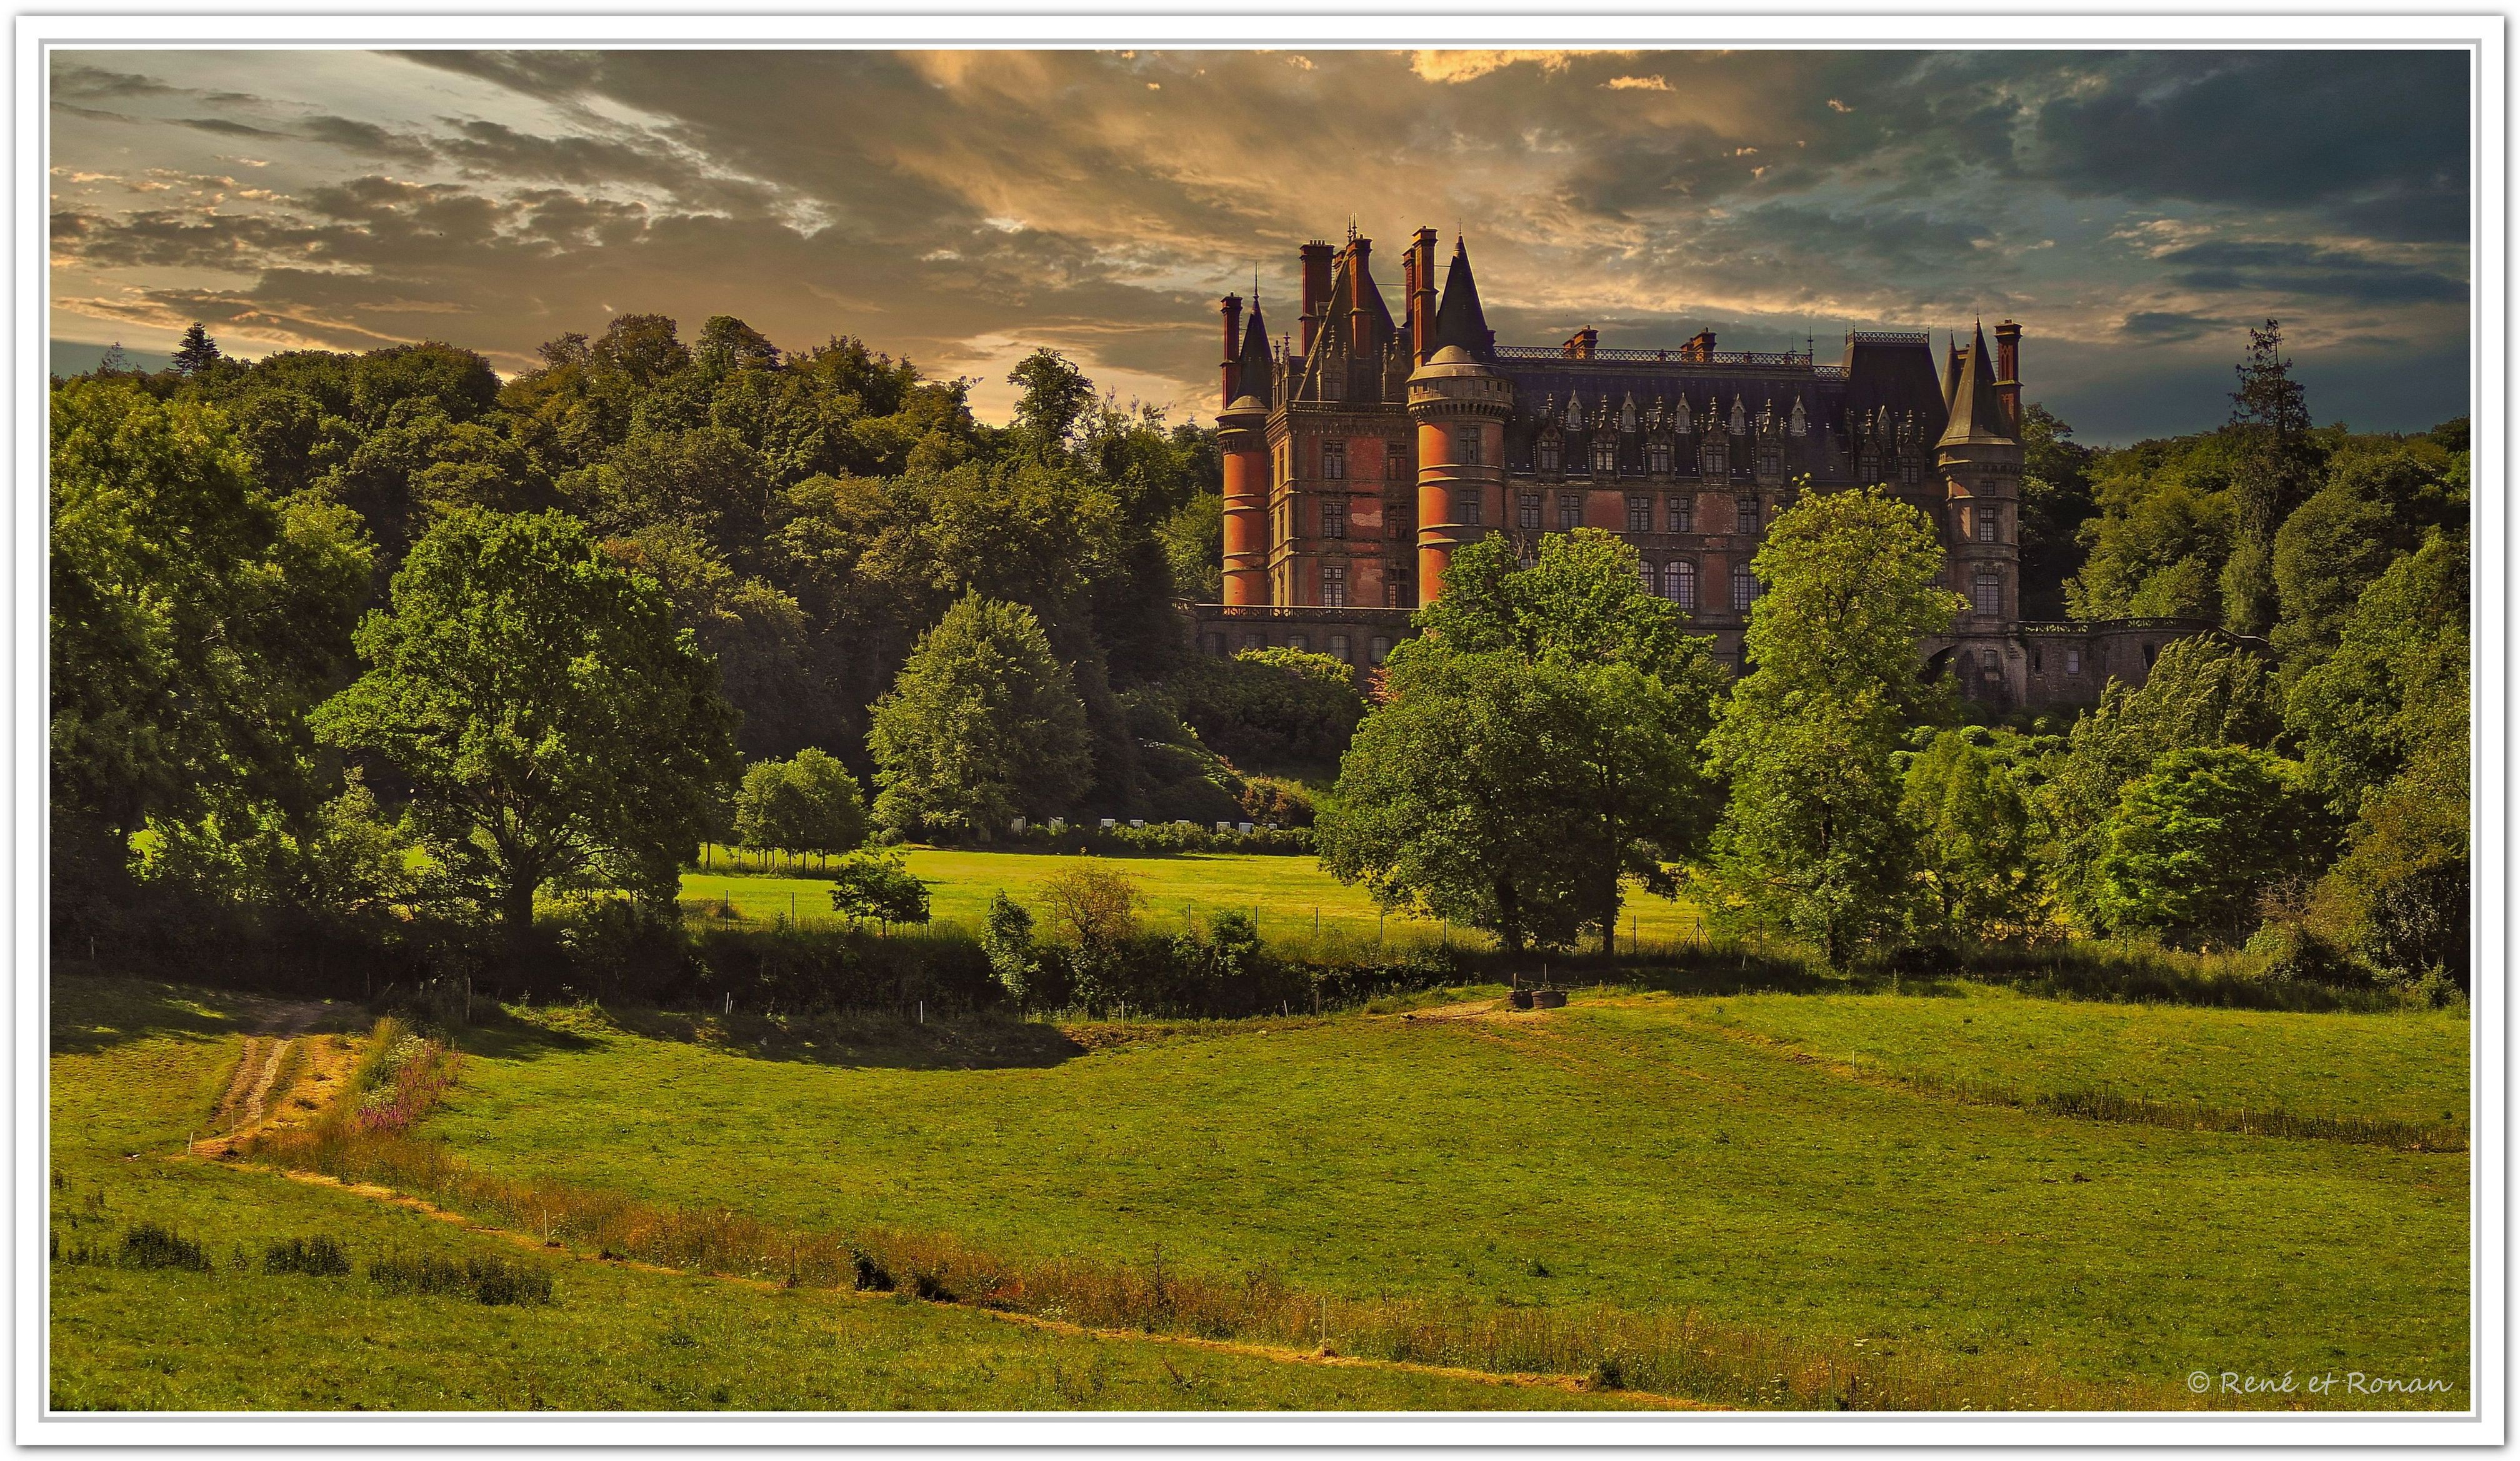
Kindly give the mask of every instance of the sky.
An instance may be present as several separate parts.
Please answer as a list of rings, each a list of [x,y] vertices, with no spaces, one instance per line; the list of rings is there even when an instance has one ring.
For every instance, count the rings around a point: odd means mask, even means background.
[[[162,352],[196,319],[235,354],[441,339],[478,350],[505,374],[532,368],[538,343],[624,313],[741,317],[788,349],[852,334],[937,376],[970,376],[977,413],[1002,421],[1014,398],[1007,371],[1037,346],[1060,350],[1109,391],[1202,420],[1215,408],[1219,294],[1258,292],[1274,332],[1295,329],[1299,244],[1366,234],[1396,315],[1404,241],[1419,225],[1465,239],[1501,342],[1551,345],[1591,325],[1604,347],[1665,347],[1711,327],[1723,348],[1842,350],[1845,331],[2022,322],[2024,389],[2100,445],[2219,425],[2249,326],[2278,318],[2316,416],[2365,429],[2419,430],[2469,410],[2470,66],[2466,52],[1323,51],[63,51],[51,52],[52,337]]]

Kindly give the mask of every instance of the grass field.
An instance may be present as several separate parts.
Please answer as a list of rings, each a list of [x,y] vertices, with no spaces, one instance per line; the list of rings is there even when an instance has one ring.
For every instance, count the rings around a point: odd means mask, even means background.
[[[1325,936],[1369,949],[1378,937],[1395,945],[1446,940],[1486,947],[1486,936],[1437,923],[1397,917],[1382,920],[1365,890],[1339,883],[1308,856],[1185,854],[1165,857],[1104,860],[1139,883],[1145,899],[1143,914],[1150,927],[1177,928],[1229,908],[1256,914],[1263,937],[1276,942],[1309,942],[1317,923]],[[909,869],[931,884],[931,913],[936,920],[976,927],[994,894],[1003,890],[1019,902],[1033,902],[1041,883],[1076,859],[1051,854],[916,848],[906,854]],[[810,923],[833,921],[828,879],[721,871],[686,871],[681,894],[686,901],[730,902],[740,916],[760,921],[791,914]],[[1698,916],[1688,905],[1632,891],[1621,928],[1622,949],[1634,938],[1650,947],[1693,937]]]
[[[2051,1094],[2097,1087],[2142,1092],[2157,1100],[2464,1127],[2468,1116],[2468,1022],[2463,1012],[2301,1015],[2176,1006],[2040,1000],[1986,987],[1960,986],[1958,997],[1749,996],[1687,1005],[1690,1016],[1757,1033],[1824,1058],[1843,1060],[1889,1075]]]
[[[1140,1037],[1087,1051],[1027,1025],[919,1032],[867,1023],[818,1032],[659,1017],[635,1034],[591,1010],[531,1012],[526,1029],[482,1033],[453,1100],[428,1126],[480,1166],[807,1225],[889,1223],[943,1230],[1014,1254],[1169,1260],[1222,1275],[1263,1265],[1324,1292],[1548,1306],[1689,1307],[1791,1335],[1917,1346],[1958,1361],[1997,1357],[2097,1383],[2166,1384],[2194,1367],[2269,1373],[2313,1366],[2447,1378],[2466,1403],[2466,1160],[2355,1144],[2127,1126],[1975,1104],[1849,1074],[1733,1027],[1753,1023],[1869,1061],[1958,1061],[2031,1085],[2098,1072],[2181,1093],[2212,1079],[2182,1066],[2226,1059],[2257,1101],[2334,1106],[2350,1087],[2442,1097],[2465,1063],[2465,1025],[2430,1016],[2334,1026],[2335,1016],[2178,1013],[2141,1040],[2112,1012],[1974,995],[1963,999],[1690,1000],[1658,996],[1590,996],[1555,1014],[1503,1018],[1364,1015],[1119,1032]],[[1936,1033],[1947,1010],[1975,1044]]]
[[[1395,1368],[1304,1363],[1141,1339],[1054,1332],[961,1307],[752,1286],[548,1255],[401,1208],[271,1174],[177,1159],[206,1116],[236,1059],[248,1001],[139,983],[57,980],[52,1076],[52,1226],[57,1243],[111,1248],[134,1223],[159,1222],[206,1248],[214,1272],[56,1263],[50,1286],[50,1400],[55,1409],[1157,1409],[1628,1407],[1630,1396],[1481,1382]],[[387,1295],[363,1274],[367,1259],[385,1254],[521,1260],[556,1275],[555,1305],[496,1306],[446,1296]],[[262,1272],[258,1256],[275,1239],[323,1235],[343,1242],[363,1271],[335,1278]],[[365,1025],[343,1010],[341,1028]]]

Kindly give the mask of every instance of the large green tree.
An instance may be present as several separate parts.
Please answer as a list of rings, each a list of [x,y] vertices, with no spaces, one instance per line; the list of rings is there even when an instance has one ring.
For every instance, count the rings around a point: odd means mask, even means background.
[[[818,748],[807,747],[788,760],[760,760],[746,768],[734,800],[734,832],[741,846],[829,857],[851,851],[864,842],[869,824],[860,784],[840,762]]]
[[[904,831],[919,828],[986,840],[1004,832],[1015,816],[1042,817],[1069,812],[1092,773],[1086,718],[1073,677],[1054,652],[1037,617],[1025,607],[974,595],[957,600],[914,649],[890,691],[876,705],[870,746],[878,771],[877,818],[886,825]]]
[[[322,799],[302,771],[309,750],[303,715],[347,667],[350,620],[368,580],[368,553],[348,512],[315,501],[275,502],[254,487],[246,451],[221,412],[186,401],[159,403],[129,382],[77,379],[56,389],[51,400],[50,541],[51,787],[56,835],[85,855],[119,863],[119,839],[158,816],[188,820],[230,792],[309,810]]]
[[[1511,950],[1527,940],[1556,944],[1588,928],[1611,951],[1628,882],[1667,895],[1676,890],[1668,864],[1693,855],[1713,808],[1697,758],[1723,679],[1703,641],[1685,636],[1677,608],[1641,588],[1636,551],[1605,533],[1590,530],[1545,538],[1535,566],[1521,569],[1504,538],[1482,540],[1456,554],[1443,597],[1419,615],[1424,634],[1396,652],[1384,680],[1388,703],[1361,725],[1319,830],[1332,871],[1366,884],[1384,905],[1437,913],[1497,932]],[[1467,775],[1446,739],[1463,733],[1479,748],[1476,774]]]
[[[2318,804],[2303,789],[2299,766],[2263,750],[2227,745],[2174,751],[2157,759],[2147,774],[2129,784],[2103,829],[2106,846],[2096,863],[2099,912],[2109,930],[2153,932],[2177,944],[2237,947],[2257,924],[2265,895],[2308,871],[2324,843]]]
[[[1920,929],[1939,940],[1979,941],[2022,928],[2037,910],[2038,893],[2031,810],[2010,773],[1982,743],[1984,730],[1943,730],[1910,761],[1903,778],[1900,813],[1915,848],[1917,876],[1925,895],[1916,917]]]
[[[1774,522],[1752,566],[1767,590],[1755,603],[1743,645],[1752,668],[1734,690],[1709,740],[1710,769],[1730,782],[1730,798],[1715,836],[1709,882],[1716,913],[1733,923],[1780,924],[1817,944],[1834,968],[1901,927],[1913,887],[1914,851],[1899,811],[1903,788],[1894,761],[1907,726],[1938,691],[1919,677],[1916,640],[1948,630],[1960,600],[1942,584],[1943,558],[1934,524],[1919,511],[1873,489],[1806,496]]]
[[[510,516],[469,510],[446,517],[421,539],[391,582],[390,608],[370,614],[355,636],[369,671],[315,712],[316,732],[332,745],[383,757],[411,787],[410,815],[428,851],[456,890],[498,915],[516,940],[531,929],[536,891],[562,878],[624,888],[649,905],[671,905],[682,864],[694,852],[735,769],[734,713],[719,694],[716,671],[652,580],[618,565],[582,524],[559,512]]]
[[[2251,329],[2249,354],[2236,368],[2240,388],[2232,393],[2233,411],[2227,430],[2236,438],[2240,454],[2232,481],[2238,520],[2233,550],[2221,574],[2225,626],[2237,634],[2262,635],[2273,624],[2278,608],[2273,541],[2276,529],[2314,488],[2321,460],[2303,387],[2291,375],[2292,362],[2283,353],[2279,322],[2270,318],[2263,329]]]

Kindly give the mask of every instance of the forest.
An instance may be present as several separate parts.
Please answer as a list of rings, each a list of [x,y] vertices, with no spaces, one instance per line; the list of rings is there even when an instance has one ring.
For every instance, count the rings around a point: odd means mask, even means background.
[[[1529,577],[1504,561],[1383,675],[1280,649],[1219,662],[1191,652],[1175,603],[1216,593],[1219,468],[1212,432],[1108,397],[1053,351],[1024,359],[1008,426],[976,421],[967,392],[848,338],[790,353],[740,320],[629,316],[544,344],[539,367],[503,380],[479,355],[442,343],[230,360],[197,325],[171,370],[56,379],[52,404],[53,885],[57,948],[218,924],[339,950],[388,943],[419,921],[531,928],[537,899],[614,890],[670,908],[677,870],[707,838],[843,853],[862,840],[985,843],[1054,817],[1321,823],[1324,862],[1387,902],[1550,947],[1611,933],[1624,898],[1684,891],[1719,920],[1800,936],[1830,961],[2103,935],[2249,950],[2301,979],[2463,986],[2466,966],[2468,462],[2464,420],[2413,436],[2315,426],[2272,322],[2252,336],[2225,426],[2183,437],[2096,450],[2032,405],[2023,502],[2025,610],[2092,618],[2179,614],[2225,627],[2166,650],[2149,684],[2078,714],[1999,715],[1919,684],[1899,651],[1938,614],[1939,549],[1871,508],[1809,502],[1773,532],[1751,667],[1730,684],[1675,616],[1622,598],[1636,581],[1617,545],[1573,534]],[[1796,621],[1794,583],[1823,587],[1857,560],[1907,574],[1868,626]],[[1414,805],[1449,841],[1438,857],[1391,816]],[[1862,774],[1822,787],[1808,773],[1822,752]],[[782,834],[773,805],[820,828]]]

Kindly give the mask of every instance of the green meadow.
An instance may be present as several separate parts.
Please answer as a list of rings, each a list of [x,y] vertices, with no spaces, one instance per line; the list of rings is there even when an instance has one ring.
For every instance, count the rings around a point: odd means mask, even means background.
[[[203,1248],[211,1272],[54,1262],[50,1285],[50,1404],[55,1410],[449,1409],[901,1410],[906,1409],[1438,1409],[1633,1406],[1630,1396],[1481,1382],[1389,1366],[1333,1366],[1141,1339],[1057,1332],[952,1306],[733,1283],[549,1254],[342,1190],[180,1157],[238,1057],[241,1000],[162,985],[58,980],[51,1069],[51,1226],[57,1246],[112,1249],[135,1224],[156,1223]],[[385,1255],[523,1262],[554,1276],[555,1304],[492,1306],[462,1297],[386,1293],[365,1274],[367,1260]],[[357,1271],[323,1277],[263,1271],[264,1249],[275,1240],[323,1236],[343,1244]],[[366,1021],[344,1009],[334,1026],[359,1029]]]
[[[1433,921],[1381,916],[1364,889],[1339,883],[1310,856],[1193,854],[1105,860],[1138,883],[1144,899],[1142,917],[1153,928],[1177,928],[1233,908],[1256,916],[1263,937],[1275,942],[1308,941],[1316,930],[1352,948],[1381,939],[1393,945],[1451,942],[1486,948],[1488,936]],[[909,870],[929,882],[933,920],[976,928],[994,895],[1002,890],[1018,902],[1035,902],[1041,884],[1076,859],[1058,854],[914,848],[905,853]],[[834,922],[827,878],[729,870],[726,852],[711,850],[712,870],[686,870],[681,895],[687,905],[730,905],[738,917],[756,922],[793,916],[809,924]],[[1693,907],[1632,890],[1621,923],[1622,947],[1666,945],[1697,936],[1700,921]]]
[[[945,1232],[1015,1256],[1164,1262],[1224,1276],[1261,1269],[1327,1293],[1525,1306],[1688,1310],[1816,1343],[1904,1345],[1961,1363],[1995,1359],[2094,1384],[2171,1385],[2193,1368],[2275,1373],[2315,1366],[2446,1378],[2467,1394],[2467,1159],[2460,1154],[2110,1123],[1972,1102],[1850,1070],[1855,1060],[1977,1071],[2023,1085],[2101,1078],[2184,1095],[2212,1078],[2179,1068],[2233,1048],[2251,1101],[2316,1108],[2447,1098],[2465,1067],[2466,1025],[2449,1017],[2127,1011],[1993,995],[1718,999],[1588,993],[1563,1011],[1502,1018],[1468,1007],[1203,1026],[904,1028],[874,1022],[816,1027],[568,1009],[520,1011],[518,1026],[474,1034],[463,1082],[428,1128],[480,1168],[809,1226],[895,1225]],[[1814,1060],[1797,1047],[1832,1040],[1845,1058]]]

